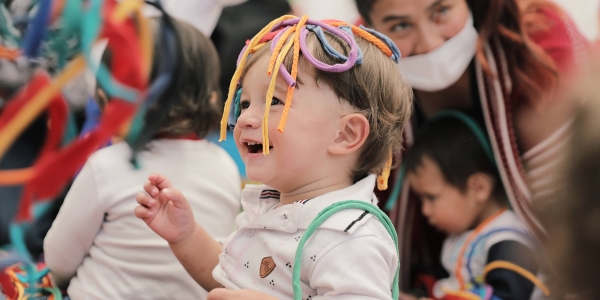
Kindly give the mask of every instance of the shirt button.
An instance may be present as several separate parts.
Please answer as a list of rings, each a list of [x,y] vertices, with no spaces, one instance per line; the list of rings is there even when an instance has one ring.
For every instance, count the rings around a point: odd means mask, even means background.
[[[246,231],[246,235],[249,236],[249,237],[254,235],[254,229],[249,229]]]

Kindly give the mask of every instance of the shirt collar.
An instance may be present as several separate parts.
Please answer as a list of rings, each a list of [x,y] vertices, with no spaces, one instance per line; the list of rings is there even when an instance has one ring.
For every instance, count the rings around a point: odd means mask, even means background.
[[[320,211],[337,202],[349,200],[357,200],[377,205],[377,199],[373,192],[376,182],[376,175],[369,175],[351,186],[324,194],[307,201],[301,201],[271,209],[279,203],[279,193],[274,189],[265,185],[247,185],[242,192],[242,206],[248,219],[248,226],[270,228],[288,232],[295,232],[299,229],[306,229]],[[364,224],[372,215],[360,217],[365,211],[358,209],[349,209],[343,214],[336,214],[322,224],[319,228],[325,228],[344,231],[353,220],[357,225]]]

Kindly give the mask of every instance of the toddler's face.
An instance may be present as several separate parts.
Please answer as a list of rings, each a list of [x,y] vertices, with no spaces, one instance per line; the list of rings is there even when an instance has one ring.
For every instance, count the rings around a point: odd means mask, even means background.
[[[296,86],[284,133],[277,130],[284,108],[288,86],[282,77],[278,76],[274,95],[271,104],[268,120],[269,148],[270,154],[264,155],[262,151],[262,123],[265,110],[265,99],[271,78],[266,74],[270,55],[264,55],[255,62],[247,72],[242,83],[243,87],[240,100],[241,112],[234,130],[234,137],[240,154],[246,165],[247,177],[251,180],[266,184],[284,192],[294,191],[303,186],[312,183],[325,172],[330,172],[334,170],[326,170],[331,159],[327,147],[334,139],[341,117],[348,113],[348,105],[342,104],[331,89],[323,84],[317,86],[314,79],[310,74],[299,68],[298,77],[303,81]]]
[[[418,167],[414,173],[408,173],[407,179],[409,180],[411,186],[420,198],[422,202],[422,213],[428,220],[431,225],[449,234],[457,234],[470,229],[477,219],[480,210],[474,198],[467,192],[464,193],[454,186],[447,182],[438,166],[433,160],[426,156],[423,157],[422,165]]]

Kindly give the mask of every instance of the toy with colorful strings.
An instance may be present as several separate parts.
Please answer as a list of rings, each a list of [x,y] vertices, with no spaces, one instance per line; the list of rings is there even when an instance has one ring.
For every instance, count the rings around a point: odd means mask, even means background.
[[[31,80],[9,100],[0,115],[0,158],[31,121],[44,111],[48,111],[50,127],[46,142],[36,163],[30,168],[0,171],[0,185],[26,185],[17,220],[31,219],[30,208],[34,200],[51,198],[57,194],[92,152],[109,137],[119,132],[135,147],[142,135],[140,123],[144,121],[139,117],[168,86],[178,56],[174,48],[176,39],[166,20],[162,32],[166,45],[161,55],[168,57],[160,67],[154,83],[148,83],[151,64],[152,38],[147,18],[141,15],[142,0],[113,1],[93,0],[84,10],[82,0],[65,0],[63,7],[62,17],[64,34],[77,34],[81,42],[80,54],[73,58],[60,73],[53,78],[44,70],[35,70]],[[86,66],[95,71],[99,84],[112,97],[98,128],[85,137],[64,146],[63,136],[68,112],[67,104],[59,92],[69,81],[85,70]],[[26,37],[23,49],[10,52],[9,59],[17,51],[24,60],[36,57],[47,28],[36,24],[44,24],[49,18],[37,16],[50,14],[52,5],[40,6]],[[106,38],[113,58],[109,67],[94,62],[90,55],[94,42]],[[53,2],[43,0],[39,3]]]
[[[26,262],[12,273],[21,275],[11,277],[15,288],[25,287],[19,296],[32,295],[46,287],[32,261],[23,241],[23,228],[32,217],[31,209],[34,202],[53,198],[59,193],[92,153],[109,138],[116,134],[124,136],[136,154],[152,135],[152,128],[156,128],[163,117],[164,111],[156,112],[147,125],[143,124],[146,111],[168,88],[180,57],[177,47],[177,37],[168,16],[163,12],[159,37],[164,46],[158,54],[163,57],[152,82],[150,82],[153,42],[148,19],[141,14],[143,0],[90,0],[40,0],[37,6],[37,12],[30,21],[21,42],[22,48],[0,47],[0,59],[14,61],[23,73],[32,73],[30,78],[6,103],[0,112],[0,159],[33,120],[43,113],[47,113],[49,126],[44,145],[33,166],[21,169],[0,170],[0,186],[24,185],[16,219],[9,229],[13,246]],[[86,67],[94,71],[98,82],[111,99],[97,128],[79,140],[71,141],[64,136],[68,129],[69,107],[60,92],[65,85],[84,71]],[[92,47],[101,40],[108,40],[107,51],[111,52],[112,60],[109,66],[98,64],[91,58]],[[47,70],[37,67],[40,57],[50,52],[59,61],[70,61],[62,68],[60,63],[58,73],[54,77]],[[75,57],[64,44],[71,36],[78,40]],[[57,19],[63,26],[50,33],[49,29]],[[159,2],[154,2],[155,6],[162,10]],[[21,40],[17,34],[14,39]]]
[[[267,73],[271,78],[270,84],[266,94],[266,105],[262,123],[263,155],[269,155],[269,139],[267,127],[271,100],[274,94],[276,78],[280,74],[288,85],[284,109],[277,128],[279,132],[283,134],[291,105],[298,72],[298,65],[300,54],[317,69],[329,72],[343,72],[347,71],[357,64],[361,64],[363,55],[354,38],[355,34],[377,46],[385,54],[396,62],[400,59],[400,52],[393,42],[385,36],[377,32],[361,26],[359,27],[341,21],[327,20],[321,21],[311,20],[304,16],[300,18],[289,15],[285,15],[271,22],[249,41],[242,50],[238,59],[236,72],[232,78],[221,124],[220,141],[225,139],[227,128],[234,126],[239,115],[239,99],[241,92],[241,84],[240,79],[247,60],[256,51],[270,42],[270,58]],[[306,44],[306,38],[309,31],[314,32],[327,53],[344,63],[329,65],[318,60],[311,54]],[[325,31],[336,36],[349,45],[350,50],[348,56],[343,55],[330,45],[325,35]],[[377,185],[380,190],[386,190],[392,162],[392,153],[390,152],[386,165],[377,179]],[[286,68],[283,63],[289,51],[293,51],[292,67],[290,73]]]

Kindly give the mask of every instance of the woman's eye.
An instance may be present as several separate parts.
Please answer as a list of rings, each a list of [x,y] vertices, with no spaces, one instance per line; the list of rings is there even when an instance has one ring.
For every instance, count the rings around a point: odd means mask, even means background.
[[[394,32],[401,32],[406,30],[410,28],[411,26],[411,24],[407,22],[402,22],[397,24],[396,24],[392,26],[391,31]]]
[[[272,100],[271,104],[272,106],[275,105],[279,105],[284,103],[277,98],[273,97]]]
[[[437,21],[441,18],[445,16],[446,16],[450,9],[450,7],[448,6],[438,6],[435,10],[432,17],[433,17],[433,19]]]
[[[246,109],[250,106],[250,101],[246,100],[242,100],[240,103],[240,108],[241,110]]]

